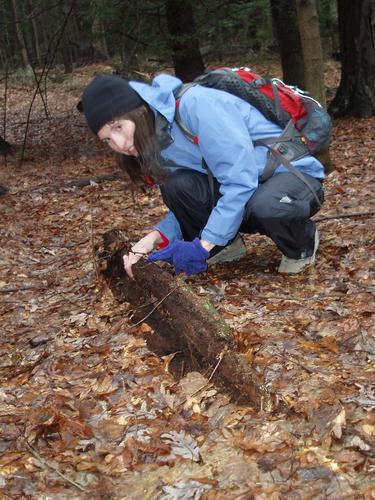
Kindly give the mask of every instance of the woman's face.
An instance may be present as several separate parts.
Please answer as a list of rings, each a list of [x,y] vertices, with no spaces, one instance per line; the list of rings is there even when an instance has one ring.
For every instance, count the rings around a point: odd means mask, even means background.
[[[101,141],[109,145],[115,152],[123,154],[138,157],[138,152],[134,145],[135,124],[133,121],[125,119],[117,119],[103,126],[99,131],[97,135]]]

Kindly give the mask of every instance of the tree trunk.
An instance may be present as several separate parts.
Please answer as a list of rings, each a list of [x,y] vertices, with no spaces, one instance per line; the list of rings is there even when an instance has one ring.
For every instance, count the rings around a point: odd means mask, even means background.
[[[288,84],[296,85],[303,89],[305,88],[304,67],[301,61],[303,60],[301,40],[298,28],[297,16],[294,2],[289,0],[270,0],[273,24],[279,49],[283,74],[283,80]]]
[[[0,136],[0,154],[4,155],[12,151],[12,145],[5,140]]]
[[[324,82],[324,63],[320,36],[319,21],[316,8],[315,0],[296,0],[296,7],[298,23],[301,40],[305,81],[305,89],[325,107],[326,105],[326,96]]]
[[[223,61],[228,50],[228,43],[226,29],[222,20],[225,19],[229,16],[229,12],[228,12],[230,8],[228,4],[224,2],[220,7],[220,9],[214,9],[214,12],[211,12],[208,3],[208,9],[206,9],[206,16],[212,17],[211,21],[213,26],[213,39],[211,34],[211,39],[209,44],[211,47],[210,52],[210,56],[216,61]]]
[[[153,331],[144,333],[149,348],[158,354],[163,355],[174,353],[173,361],[175,372],[180,374],[184,370],[200,370],[217,383],[223,383],[230,387],[235,398],[240,396],[260,409],[267,411],[275,410],[275,401],[264,385],[261,374],[252,368],[247,359],[245,354],[238,352],[232,332],[209,301],[196,296],[183,280],[175,277],[157,265],[144,260],[139,261],[133,268],[134,280],[127,278],[123,265],[123,255],[129,251],[126,235],[120,230],[115,229],[104,234],[104,251],[99,260],[105,259],[105,268],[102,272],[117,300],[129,302],[133,307],[132,321],[138,324],[145,322],[152,327]]]
[[[191,81],[205,70],[204,63],[200,51],[198,39],[196,33],[192,5],[190,1],[184,0],[166,0],[165,4],[166,8],[166,16],[169,35],[169,45],[172,51],[172,57],[176,76],[185,82]]]
[[[62,62],[64,66],[64,74],[68,74],[72,73],[73,69],[73,64],[71,54],[69,36],[68,31],[69,27],[68,23],[64,28],[61,36],[61,40],[59,45],[60,55],[61,53]],[[60,17],[62,20],[66,19],[66,13],[64,7],[64,3],[61,3],[59,7]]]
[[[101,20],[94,17],[91,28],[92,34],[92,38],[94,41],[94,49],[98,51],[101,55],[102,53],[106,59],[109,57],[109,53],[105,34],[105,30],[103,24]]]
[[[28,0],[27,2],[28,6],[28,11],[31,18],[30,23],[31,21],[31,30],[34,49],[36,61],[37,64],[40,65],[42,60],[40,45],[39,38],[38,28],[36,20],[34,13],[34,7],[32,3],[32,0]]]
[[[22,30],[22,26],[21,21],[19,17],[19,12],[17,6],[17,0],[12,0],[12,5],[15,27],[15,32],[21,56],[21,60],[24,67],[28,67],[29,63],[28,57]]]
[[[80,35],[79,31],[77,18],[78,16],[76,12],[75,12],[73,16],[71,18],[71,39],[72,37],[71,44],[71,57],[74,63],[79,59],[79,47]]]
[[[14,149],[10,143],[9,143],[0,136],[0,155],[4,155],[4,156],[13,151]],[[5,187],[1,185],[0,186],[0,196],[5,195],[8,191],[9,190]]]
[[[374,4],[373,0],[363,0],[354,2],[347,0],[338,0],[338,13],[341,59],[342,65],[341,82],[336,95],[329,108],[331,113],[335,116],[349,116],[367,117],[375,115],[375,55]]]
[[[132,34],[123,34],[122,38],[121,49],[121,57],[122,65],[121,74],[126,77],[130,78],[134,77],[134,72],[141,70],[138,60],[138,56],[140,55],[140,49],[138,40],[140,37],[140,16],[138,12],[135,18],[134,23],[131,30],[129,30]]]
[[[339,41],[338,36],[337,8],[336,2],[329,0],[319,0],[317,4],[318,13],[320,24],[321,37],[324,57],[331,57],[334,52],[338,51]]]

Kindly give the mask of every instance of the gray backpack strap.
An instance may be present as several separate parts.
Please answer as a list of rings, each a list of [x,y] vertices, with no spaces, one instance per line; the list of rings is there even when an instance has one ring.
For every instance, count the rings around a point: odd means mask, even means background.
[[[174,119],[186,138],[192,143],[196,144],[196,139],[195,141],[196,136],[186,127],[181,118],[179,108],[179,104],[182,97],[185,93],[188,90],[192,87],[198,84],[195,82],[185,84],[181,85],[178,89],[174,91],[174,94],[176,102],[176,106],[175,115]]]
[[[279,158],[273,153],[278,152],[285,160],[290,162],[301,158],[309,154],[309,150],[302,140],[300,134],[291,119],[280,136],[274,137],[267,137],[255,140],[254,143],[255,146],[264,146],[268,148],[267,160],[266,165],[261,178],[261,182],[265,182],[268,178],[272,176],[275,170],[280,163]]]
[[[287,125],[282,134],[278,137],[259,139],[253,142],[256,145],[261,145],[268,148],[267,160],[265,168],[261,178],[261,182],[266,181],[274,172],[278,165],[282,164],[290,172],[297,176],[310,190],[314,196],[319,206],[322,207],[322,203],[318,197],[314,188],[308,180],[291,162],[309,154],[310,154],[306,146],[302,141],[300,136],[292,121],[290,121]]]
[[[272,150],[272,154],[276,156],[276,160],[277,158],[279,160],[279,164],[283,164],[288,170],[299,178],[306,185],[307,185],[310,190],[314,196],[320,208],[322,207],[322,204],[310,182],[308,180],[294,165],[281,154],[277,151],[277,152]]]
[[[279,122],[280,123],[282,123],[283,118],[282,114],[282,110],[280,100],[279,94],[277,88],[277,87],[272,81],[271,84],[274,98],[276,115]]]

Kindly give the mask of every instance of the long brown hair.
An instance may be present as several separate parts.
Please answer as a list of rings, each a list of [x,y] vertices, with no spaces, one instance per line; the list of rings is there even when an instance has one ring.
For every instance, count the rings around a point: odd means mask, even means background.
[[[138,152],[139,157],[134,157],[118,154],[119,167],[127,173],[134,184],[139,185],[144,184],[146,178],[151,178],[155,181],[161,181],[165,178],[166,174],[165,170],[161,164],[160,153],[155,132],[155,122],[154,113],[146,103],[117,118],[118,119],[126,119],[134,122],[135,126],[134,145]]]

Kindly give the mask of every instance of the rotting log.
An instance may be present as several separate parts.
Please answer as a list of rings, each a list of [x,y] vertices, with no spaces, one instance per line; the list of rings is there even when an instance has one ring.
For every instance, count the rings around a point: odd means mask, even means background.
[[[129,251],[128,239],[125,233],[119,229],[114,229],[104,234],[103,241],[104,251],[100,254],[103,265],[102,273],[116,299],[121,302],[127,301],[133,308],[132,320],[135,325],[144,320],[154,331],[145,334],[147,344],[151,350],[160,355],[176,353],[175,357],[183,361],[184,370],[198,370],[208,376],[212,376],[212,381],[223,384],[230,389],[234,396],[253,404],[256,408],[266,411],[272,411],[275,405],[272,397],[264,386],[261,375],[249,366],[246,355],[238,351],[231,329],[208,300],[197,296],[181,277],[175,277],[167,269],[143,259],[133,266],[134,280],[127,277],[123,265],[123,255]]]

